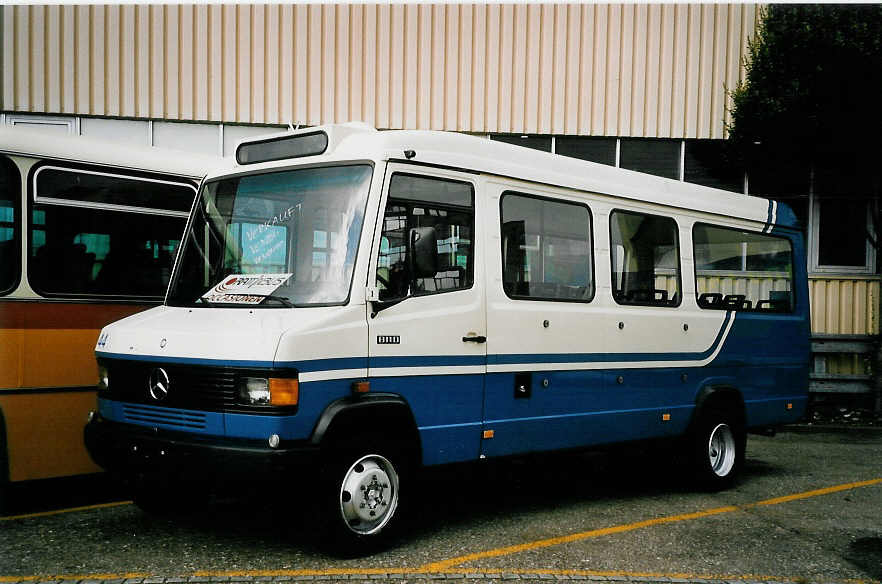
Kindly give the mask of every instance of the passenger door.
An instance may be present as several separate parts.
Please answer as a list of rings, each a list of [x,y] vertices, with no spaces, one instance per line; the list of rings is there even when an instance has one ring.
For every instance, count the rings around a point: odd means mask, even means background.
[[[484,377],[486,370],[486,328],[484,294],[483,267],[480,234],[475,234],[475,219],[478,202],[474,177],[460,173],[430,170],[390,163],[386,176],[384,204],[372,257],[371,286],[376,286],[377,299],[369,305],[369,373],[372,391],[391,392],[402,396],[410,405],[420,432],[424,463],[428,465],[474,459],[479,455]],[[436,252],[427,257],[426,249]]]
[[[488,210],[485,230],[500,234],[487,253],[488,309],[488,371],[485,394],[483,454],[489,457],[574,447],[598,440],[605,430],[595,414],[607,405],[601,359],[607,340],[597,322],[605,311],[596,298],[597,288],[593,258],[592,209],[570,193],[549,187],[487,183]]]

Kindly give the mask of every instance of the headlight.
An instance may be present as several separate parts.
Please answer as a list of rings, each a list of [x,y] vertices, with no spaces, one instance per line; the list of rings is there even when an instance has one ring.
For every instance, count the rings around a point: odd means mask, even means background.
[[[299,383],[297,378],[278,378],[240,377],[237,384],[239,402],[250,405],[297,406],[299,399]]]
[[[269,379],[265,378],[244,377],[239,379],[238,388],[239,399],[245,404],[254,405],[268,405],[270,401]]]
[[[109,375],[109,371],[107,367],[103,365],[98,365],[98,379],[97,390],[100,392],[105,392],[109,390],[109,386],[110,380]]]

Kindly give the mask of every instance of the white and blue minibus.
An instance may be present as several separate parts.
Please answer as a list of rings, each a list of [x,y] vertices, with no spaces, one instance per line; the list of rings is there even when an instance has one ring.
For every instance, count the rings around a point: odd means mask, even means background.
[[[179,497],[188,477],[274,476],[292,489],[315,488],[325,530],[343,545],[359,548],[383,540],[398,521],[402,502],[412,495],[411,471],[418,468],[512,455],[669,438],[682,443],[697,482],[712,489],[730,485],[744,462],[746,435],[798,420],[806,406],[809,356],[809,309],[804,242],[793,211],[775,202],[651,176],[455,133],[420,131],[377,131],[360,124],[341,124],[283,133],[240,143],[234,169],[206,176],[193,207],[163,305],[104,327],[95,348],[100,371],[97,408],[85,430],[86,445],[97,464],[131,478],[138,505],[160,509]]]

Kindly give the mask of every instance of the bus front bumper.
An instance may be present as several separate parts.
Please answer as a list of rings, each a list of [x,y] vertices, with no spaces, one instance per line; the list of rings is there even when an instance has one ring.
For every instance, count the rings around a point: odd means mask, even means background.
[[[125,474],[158,472],[197,476],[197,477],[262,478],[273,477],[318,462],[319,447],[300,442],[287,444],[283,442],[276,448],[272,448],[264,441],[203,437],[109,421],[96,414],[83,430],[86,448],[96,464],[109,471]]]

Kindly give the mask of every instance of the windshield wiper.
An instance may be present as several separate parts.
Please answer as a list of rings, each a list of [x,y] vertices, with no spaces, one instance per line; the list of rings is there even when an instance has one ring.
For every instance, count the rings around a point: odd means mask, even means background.
[[[264,300],[274,300],[278,302],[287,308],[293,308],[296,306],[283,296],[271,295],[262,296]]]

